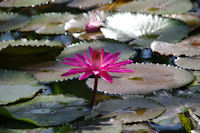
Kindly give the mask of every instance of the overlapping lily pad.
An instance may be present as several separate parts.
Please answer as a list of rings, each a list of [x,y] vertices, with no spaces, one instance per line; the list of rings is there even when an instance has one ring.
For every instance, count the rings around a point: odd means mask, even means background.
[[[25,32],[30,31],[34,31],[39,34],[63,34],[65,33],[64,26],[65,22],[67,22],[75,16],[67,12],[63,13],[57,13],[53,12],[51,13],[47,13],[34,16],[32,16],[31,21],[29,24],[20,29],[20,31],[24,31]]]
[[[1,107],[0,109],[0,113],[5,116],[19,120],[29,122],[38,126],[48,126],[65,124],[85,115],[89,114],[89,109],[85,107],[86,103],[87,102],[83,99],[74,97],[66,97],[62,95],[50,96],[42,95],[37,97],[30,101],[23,103],[15,105]]]
[[[136,124],[132,125],[124,125],[123,127],[123,131],[121,132],[126,133],[157,133],[157,131],[156,130],[151,128],[151,127],[146,124]]]
[[[187,12],[192,9],[193,5],[191,1],[189,0],[181,0],[183,1],[177,0],[135,0],[132,2],[130,2],[119,7],[118,7],[117,11],[126,11],[135,12],[133,11],[142,12],[150,13],[163,14],[178,14]]]
[[[183,68],[196,70],[200,70],[200,56],[196,57],[187,57],[189,58],[185,57],[178,57],[178,58],[174,60],[174,63],[178,66]]]
[[[198,35],[194,35],[178,43],[174,44],[163,42],[158,41],[154,41],[151,45],[151,49],[156,52],[159,52],[161,54],[168,55],[181,56],[179,55],[192,56],[199,56],[200,54],[200,34],[196,34]]]
[[[159,116],[160,115],[165,111],[165,108],[156,102],[152,101],[153,100],[146,99],[142,97],[136,97],[132,96],[134,97],[129,97],[123,100],[111,100],[99,103],[98,108],[95,108],[94,112],[96,111],[101,113],[102,114],[109,114],[106,116],[116,116],[115,119],[120,121],[123,123],[128,123],[146,121],[152,119]]]
[[[24,26],[30,22],[30,19],[28,17],[15,13],[10,13],[0,12],[0,32],[4,32],[14,30],[20,28]]]
[[[0,3],[0,7],[27,7],[39,5],[48,3],[50,0],[4,0]]]
[[[131,65],[127,65],[127,68],[131,69],[135,72],[131,73],[110,73],[113,78],[113,83],[111,84],[103,80],[104,79],[99,79],[98,88],[99,91],[114,94],[122,94],[120,95],[129,94],[145,94],[153,92],[159,90],[163,89],[166,90],[170,90],[174,88],[178,88],[188,84],[194,80],[194,76],[189,72],[185,70],[170,66],[154,64],[129,64]],[[90,78],[87,83],[92,89],[94,83],[94,79]]]
[[[118,60],[126,60],[132,56],[134,56],[136,54],[135,50],[134,50],[129,46],[123,43],[118,42],[110,40],[99,41],[99,40],[97,41],[90,41],[88,42],[86,41],[74,44],[73,44],[69,46],[63,50],[60,56],[58,56],[58,59],[61,59],[65,57],[73,57],[73,55],[77,53],[82,54],[82,50],[86,51],[87,54],[88,50],[88,46],[90,46],[94,49],[100,49],[104,48],[105,50],[105,52],[109,52],[114,54],[115,53],[119,51],[121,52],[120,59]]]
[[[4,105],[6,104],[15,102],[21,99],[30,98],[31,98],[42,88],[43,88],[42,86],[38,84],[38,81],[34,79],[31,75],[25,72],[20,71],[16,71],[0,70],[0,105]]]
[[[7,55],[11,56],[16,55],[24,55],[35,54],[39,54],[49,52],[56,51],[60,51],[65,47],[61,43],[53,41],[45,40],[32,40],[23,39],[19,40],[14,40],[4,41],[0,42],[0,54],[3,55]]]
[[[105,37],[125,42],[129,42],[129,44],[134,44],[135,47],[143,47],[148,48],[152,41],[156,40],[174,43],[181,40],[182,38],[186,37],[189,31],[189,27],[184,23],[178,20],[172,19],[167,18],[156,15],[147,14],[135,13],[126,12],[124,13],[117,13],[114,15],[107,17],[101,29],[102,32]]]

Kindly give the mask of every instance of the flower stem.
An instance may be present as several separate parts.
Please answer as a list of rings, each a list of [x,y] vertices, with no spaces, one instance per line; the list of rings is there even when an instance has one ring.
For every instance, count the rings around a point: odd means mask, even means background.
[[[98,76],[99,75],[95,76],[95,80],[93,93],[92,98],[90,104],[91,109],[93,107],[96,95],[98,82]]]

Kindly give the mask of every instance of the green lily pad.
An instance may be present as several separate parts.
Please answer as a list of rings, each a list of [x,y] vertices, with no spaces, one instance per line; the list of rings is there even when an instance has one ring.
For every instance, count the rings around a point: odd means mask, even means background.
[[[14,40],[4,41],[0,42],[0,54],[3,55],[15,56],[16,55],[22,55],[39,54],[49,52],[57,51],[61,51],[63,48],[65,46],[58,42],[46,40],[32,40],[23,39],[19,40]]]
[[[21,28],[19,31],[27,32],[28,31],[34,31],[39,34],[64,34],[65,32],[64,27],[65,23],[69,21],[71,19],[75,16],[67,12],[63,13],[59,13],[51,12],[52,13],[47,13],[34,16],[32,16],[31,21],[29,24]]]
[[[17,71],[0,70],[0,105],[6,105],[6,104],[15,102],[21,99],[30,98],[32,98],[36,93],[40,91],[41,88],[43,88],[42,86],[38,84],[38,81],[34,79],[31,75],[25,72]]]
[[[94,109],[94,112],[98,112],[101,114],[103,114],[112,117],[110,116],[115,116],[114,120],[115,119],[125,124],[126,123],[138,122],[145,121],[152,119],[159,116],[160,115],[165,111],[165,108],[156,102],[152,101],[153,100],[146,99],[142,97],[131,97],[131,96],[123,100],[111,100],[99,103],[98,107]]]
[[[85,107],[86,103],[87,102],[83,99],[74,97],[67,97],[62,95],[50,96],[44,95],[42,95],[37,97],[30,101],[23,103],[15,105],[0,107],[0,114],[8,117],[23,121],[29,122],[38,126],[48,126],[65,124],[85,115],[89,114],[89,109]]]
[[[113,78],[113,83],[111,84],[107,82],[102,79],[99,79],[98,86],[98,91],[104,92],[107,93],[124,95],[129,94],[145,94],[149,93],[163,89],[166,90],[170,90],[172,89],[181,87],[188,84],[194,80],[194,76],[189,72],[185,70],[170,66],[154,64],[141,64],[135,63],[137,64],[130,64],[125,67],[131,69],[135,72],[131,73],[110,73],[110,74]],[[89,87],[93,88],[94,80],[93,78],[88,78],[90,79],[86,82],[89,86]]]
[[[50,0],[4,0],[0,3],[0,7],[28,7],[32,6],[33,7],[37,5],[47,4]]]
[[[200,56],[196,57],[179,57],[173,61],[175,62],[174,63],[178,66],[183,68],[196,70],[200,70]]]
[[[130,2],[121,6],[117,8],[117,11],[141,12],[151,13],[158,14],[178,14],[187,12],[192,9],[193,5],[191,1],[189,0],[181,0],[183,1],[177,0],[136,0],[132,2]]]
[[[0,32],[4,32],[14,30],[22,27],[26,25],[30,22],[30,19],[28,17],[15,13],[10,13],[0,12]]]
[[[132,56],[134,56],[136,54],[135,50],[134,50],[129,46],[123,43],[118,42],[110,40],[106,40],[102,41],[97,40],[95,41],[88,41],[90,42],[84,41],[79,43],[73,44],[64,49],[60,55],[56,58],[61,59],[65,57],[73,57],[73,55],[77,53],[82,54],[82,50],[86,51],[87,54],[88,52],[88,46],[90,46],[94,49],[100,49],[104,48],[105,50],[105,52],[109,52],[114,54],[114,53],[119,51],[121,52],[119,61],[126,60]]]
[[[125,42],[129,42],[129,44],[135,44],[132,46],[138,47],[149,48],[151,42],[155,40],[168,42],[173,43],[174,43],[181,40],[182,38],[186,37],[189,31],[189,27],[184,23],[181,21],[167,18],[156,15],[147,14],[135,13],[126,12],[124,13],[117,13],[114,15],[107,17],[101,29],[102,32],[105,37]]]

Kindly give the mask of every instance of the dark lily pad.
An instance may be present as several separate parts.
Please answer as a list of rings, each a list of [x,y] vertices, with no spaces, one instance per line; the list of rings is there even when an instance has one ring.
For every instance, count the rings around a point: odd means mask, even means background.
[[[36,93],[40,91],[41,88],[44,88],[40,85],[39,85],[38,81],[34,79],[31,75],[25,72],[20,71],[16,71],[0,70],[0,105],[4,105],[10,103],[12,103],[21,99],[30,98],[32,98]]]
[[[193,5],[191,1],[189,0],[181,0],[183,1],[177,0],[135,0],[132,2],[130,2],[121,6],[118,9],[117,7],[117,11],[121,11],[138,12],[154,13],[157,14],[178,14],[187,12],[192,9]]]
[[[200,70],[200,56],[196,57],[187,57],[189,58],[185,57],[178,57],[178,58],[174,60],[174,63],[178,66],[183,68],[196,70]]]
[[[114,15],[107,17],[101,29],[102,32],[105,37],[125,42],[129,42],[129,44],[135,44],[132,46],[138,47],[142,47],[147,48],[150,46],[151,42],[155,40],[169,42],[174,43],[181,40],[182,38],[186,37],[189,31],[189,27],[184,23],[181,21],[167,18],[156,15],[147,14],[135,13],[126,12],[124,13],[117,13]]]
[[[51,2],[56,4],[67,3],[71,1],[72,0],[51,0]]]
[[[127,65],[127,68],[131,69],[135,72],[131,73],[110,73],[113,78],[113,83],[111,84],[103,80],[104,79],[99,79],[98,86],[98,90],[102,92],[114,94],[118,94],[122,95],[127,94],[145,94],[153,92],[159,90],[163,89],[166,90],[170,90],[174,88],[178,88],[188,84],[194,80],[194,76],[189,72],[185,70],[170,66],[154,64],[129,64],[131,65]],[[88,86],[92,88],[94,83],[94,79],[93,78],[89,78],[87,82]]]
[[[4,0],[0,3],[0,7],[28,7],[32,6],[32,7],[37,5],[46,4],[51,0]]]
[[[21,15],[20,15],[16,13],[10,13],[0,12],[0,32],[4,32],[14,30],[20,28],[24,26],[30,22],[30,19],[28,17]]]
[[[34,16],[32,16],[31,21],[29,24],[21,28],[19,31],[27,32],[28,31],[34,31],[39,34],[64,34],[65,32],[64,27],[65,23],[69,21],[71,19],[75,16],[67,12],[63,13],[58,13],[50,12],[52,13],[47,13]]]
[[[62,95],[50,96],[44,95],[42,95],[37,97],[30,101],[23,103],[15,105],[1,107],[0,110],[0,114],[8,117],[23,121],[29,122],[38,126],[48,126],[65,124],[85,115],[89,114],[89,109],[85,107],[86,103],[87,102],[83,99],[74,97],[67,97]],[[8,111],[4,114],[3,111]]]

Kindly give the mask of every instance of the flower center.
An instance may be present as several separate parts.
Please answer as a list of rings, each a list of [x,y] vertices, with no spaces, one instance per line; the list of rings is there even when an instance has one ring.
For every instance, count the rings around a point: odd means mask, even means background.
[[[91,60],[93,67],[97,69],[101,66],[102,62],[102,57],[101,53],[99,49],[95,49],[92,54],[92,60]]]

